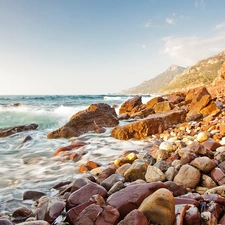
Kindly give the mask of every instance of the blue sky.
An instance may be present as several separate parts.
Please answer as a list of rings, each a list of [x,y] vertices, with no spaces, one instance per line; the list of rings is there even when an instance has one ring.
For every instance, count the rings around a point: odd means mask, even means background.
[[[219,0],[101,0],[0,0],[0,94],[95,94],[114,93],[138,85],[144,81],[150,79],[163,72],[172,64],[186,67],[194,65],[197,61],[217,54],[225,49],[225,0]]]

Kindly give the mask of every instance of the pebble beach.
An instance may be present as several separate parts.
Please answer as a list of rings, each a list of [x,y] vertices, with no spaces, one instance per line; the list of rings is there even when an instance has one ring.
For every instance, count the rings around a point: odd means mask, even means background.
[[[48,187],[44,189],[39,182],[31,189],[27,188],[20,191],[21,199],[17,207],[2,210],[0,224],[61,224],[65,223],[72,224],[108,225],[143,224],[179,225],[184,224],[225,224],[225,166],[224,162],[225,152],[225,100],[224,96],[212,97],[206,88],[201,88],[185,93],[178,93],[150,98],[144,104],[141,96],[129,97],[118,106],[106,103],[92,105],[58,126],[55,126],[55,131],[49,129],[46,133],[48,141],[57,143],[51,151],[51,156],[55,163],[52,167],[57,171],[65,167],[64,178],[50,179],[46,183]],[[70,125],[83,118],[95,118],[94,126],[86,126],[88,132],[77,137],[66,138],[62,135],[69,135]],[[103,110],[102,106],[109,111],[107,107],[113,112],[108,114],[106,120],[104,116],[99,120],[98,109]],[[115,118],[115,114],[118,120],[117,125],[111,126],[110,117]],[[10,207],[10,201],[16,203],[16,198],[8,201],[6,205]],[[44,159],[42,163],[45,168],[48,160]],[[34,165],[39,163],[38,158],[33,161]],[[101,147],[107,155],[107,160],[102,152]],[[34,130],[27,134],[34,134]],[[23,144],[29,144],[29,140]],[[53,136],[57,134],[57,138]]]

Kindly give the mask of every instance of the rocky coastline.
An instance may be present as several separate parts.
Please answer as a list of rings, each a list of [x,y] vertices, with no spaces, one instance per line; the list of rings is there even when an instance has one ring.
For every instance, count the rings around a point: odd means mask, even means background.
[[[91,105],[88,109],[74,115],[65,126],[49,134],[47,138],[66,138],[86,132],[94,132],[99,133],[104,132],[106,127],[113,127],[111,136],[119,140],[140,139],[149,143],[148,147],[139,152],[134,149],[125,149],[121,156],[112,160],[109,165],[104,166],[93,161],[88,161],[80,166],[78,171],[81,176],[75,180],[60,183],[51,188],[58,190],[56,197],[51,197],[39,191],[26,191],[23,195],[23,200],[34,200],[33,208],[20,207],[9,215],[0,214],[0,225],[18,224],[23,225],[39,225],[56,224],[87,225],[155,225],[159,224],[164,225],[200,225],[225,224],[225,93],[218,95],[209,87],[201,87],[187,91],[156,97],[143,105],[141,96],[136,96],[123,103],[119,111],[119,115],[115,115],[115,109],[105,104]],[[70,146],[64,146],[55,152],[55,156],[65,157],[69,160],[79,161],[83,153],[79,151],[82,146],[88,144],[84,142],[72,142]],[[118,120],[125,120],[126,124],[120,126]]]

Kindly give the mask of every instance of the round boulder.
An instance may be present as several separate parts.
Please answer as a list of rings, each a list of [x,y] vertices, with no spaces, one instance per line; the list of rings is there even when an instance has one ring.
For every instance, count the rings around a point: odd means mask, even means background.
[[[175,220],[175,203],[173,195],[170,191],[164,188],[160,188],[144,200],[140,206],[139,209],[147,218],[149,220],[153,223],[161,224],[166,225],[173,225]]]

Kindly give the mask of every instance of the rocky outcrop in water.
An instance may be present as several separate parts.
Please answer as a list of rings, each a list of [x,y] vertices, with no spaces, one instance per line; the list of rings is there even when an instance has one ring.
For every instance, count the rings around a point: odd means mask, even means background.
[[[22,132],[31,130],[35,130],[38,126],[39,125],[33,123],[28,125],[23,125],[11,127],[5,128],[0,128],[0,137],[5,137],[15,134],[19,132]]]
[[[90,105],[88,109],[79,112],[72,116],[69,122],[67,123],[62,127],[52,132],[47,135],[47,138],[65,138],[76,137],[81,135],[90,131],[94,131],[98,133],[104,132],[104,128],[107,127],[112,127],[117,126],[119,122],[116,114],[115,109],[108,105],[103,103],[98,103],[100,104],[94,104]]]

